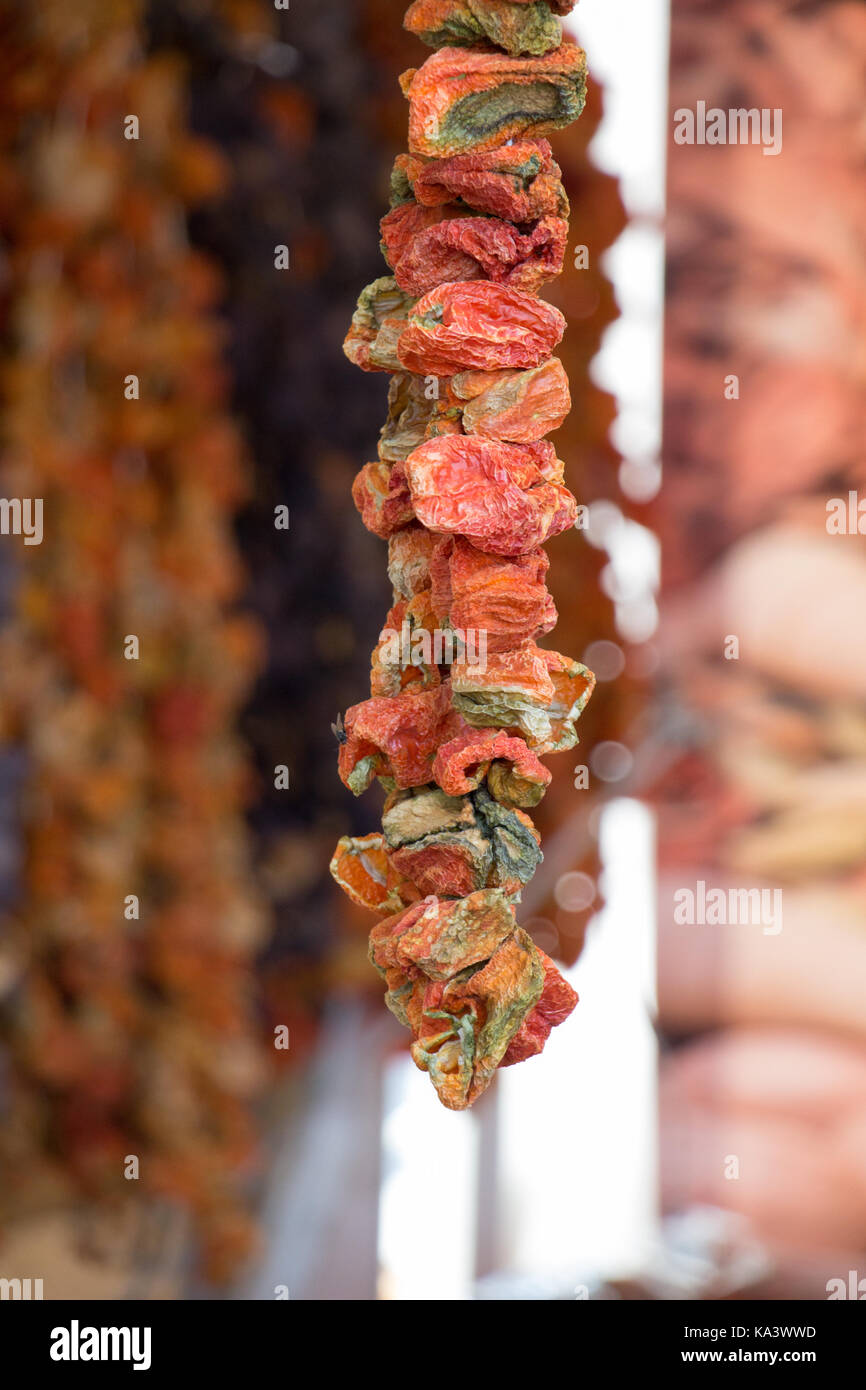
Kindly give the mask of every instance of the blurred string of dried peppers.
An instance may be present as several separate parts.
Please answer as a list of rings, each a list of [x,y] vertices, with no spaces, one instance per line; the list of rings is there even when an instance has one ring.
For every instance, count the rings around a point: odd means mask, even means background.
[[[376,461],[363,467],[352,491],[366,527],[387,541],[394,602],[373,657],[370,699],[351,708],[338,728],[340,776],[357,796],[378,779],[387,794],[380,833],[340,840],[330,869],[352,901],[386,915],[370,933],[371,960],[387,984],[386,1004],[413,1035],[412,1055],[449,1109],[466,1109],[484,1092],[498,1069],[536,1055],[578,999],[555,965],[516,921],[516,903],[541,860],[540,837],[529,814],[544,795],[551,776],[540,757],[576,746],[576,724],[594,689],[595,677],[584,665],[536,644],[556,623],[556,610],[547,588],[545,542],[574,525],[579,512],[548,434],[562,423],[572,405],[566,375],[554,352],[566,328],[561,312],[537,296],[543,283],[561,273],[568,235],[568,200],[546,135],[578,118],[585,102],[585,58],[555,17],[574,5],[480,0],[418,0],[407,12],[405,26],[437,51],[400,80],[409,104],[409,153],[397,158],[392,177],[392,208],[382,221],[382,249],[392,271],[362,291],[344,350],[362,370],[392,373],[388,411]]]
[[[217,274],[187,243],[185,211],[222,188],[222,162],[186,129],[184,71],[175,58],[146,56],[139,0],[42,0],[33,7],[4,8],[0,121],[3,235],[8,262],[2,367],[4,487],[9,496],[44,498],[44,544],[21,550],[17,592],[0,631],[0,710],[4,743],[23,746],[25,853],[20,905],[3,923],[0,1026],[11,1062],[4,1074],[0,1193],[4,1218],[19,1218],[90,1197],[118,1213],[138,1190],[193,1212],[211,1278],[227,1277],[250,1247],[253,1231],[244,1196],[256,1144],[250,1106],[264,1065],[251,1002],[251,964],[266,926],[248,871],[243,811],[250,771],[232,726],[260,661],[259,630],[232,608],[243,580],[231,524],[247,490],[244,448],[226,413]],[[140,1185],[123,1180],[129,1155],[138,1157]],[[123,139],[128,113],[138,116],[138,139]],[[138,638],[139,660],[123,659],[130,634]],[[138,378],[138,398],[123,388],[129,372]]]

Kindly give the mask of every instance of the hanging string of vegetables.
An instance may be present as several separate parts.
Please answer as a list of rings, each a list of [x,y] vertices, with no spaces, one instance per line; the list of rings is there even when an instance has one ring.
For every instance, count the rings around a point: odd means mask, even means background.
[[[388,414],[377,457],[357,475],[353,496],[366,527],[387,541],[394,602],[373,657],[371,698],[351,708],[338,728],[340,776],[357,796],[378,779],[387,793],[380,834],[341,839],[330,867],[352,900],[386,915],[371,932],[371,959],[387,984],[387,1006],[413,1033],[412,1055],[449,1109],[464,1109],[486,1089],[498,1068],[537,1054],[578,1001],[573,990],[516,919],[516,903],[541,859],[540,838],[528,813],[542,799],[552,776],[540,758],[576,745],[576,725],[596,682],[586,666],[536,644],[556,623],[543,544],[578,521],[579,512],[548,434],[562,423],[571,405],[566,375],[554,352],[566,329],[562,313],[537,296],[543,283],[561,273],[568,234],[568,200],[546,135],[578,118],[585,101],[585,57],[557,20],[573,3],[419,0],[407,13],[405,26],[438,51],[400,80],[409,104],[409,152],[395,161],[391,208],[382,223],[383,251],[392,271],[362,292],[344,350],[361,369],[392,374]]]

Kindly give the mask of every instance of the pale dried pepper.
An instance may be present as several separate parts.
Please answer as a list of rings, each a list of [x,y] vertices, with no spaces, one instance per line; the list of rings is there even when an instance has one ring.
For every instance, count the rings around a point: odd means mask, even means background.
[[[340,840],[330,871],[354,902],[386,916],[371,932],[371,960],[386,981],[386,1005],[413,1033],[412,1055],[448,1108],[465,1109],[484,1091],[498,1068],[535,1055],[578,1001],[568,982],[516,921],[515,906],[541,859],[540,838],[527,811],[539,803],[552,777],[539,756],[575,746],[577,722],[596,682],[585,666],[536,644],[556,623],[542,544],[576,523],[577,507],[548,434],[562,424],[572,404],[565,370],[553,353],[566,327],[560,311],[536,297],[541,283],[561,271],[568,233],[568,201],[548,142],[537,137],[578,117],[584,101],[585,63],[581,49],[563,40],[558,17],[573,8],[570,0],[416,0],[405,26],[440,51],[400,80],[410,103],[410,151],[394,165],[391,210],[382,221],[383,252],[393,272],[363,290],[344,350],[364,370],[392,372],[388,413],[377,454],[355,479],[354,498],[366,527],[388,541],[388,569],[395,597],[372,658],[371,697],[347,711],[340,733],[340,777],[357,796],[378,779],[387,793],[380,833]]]

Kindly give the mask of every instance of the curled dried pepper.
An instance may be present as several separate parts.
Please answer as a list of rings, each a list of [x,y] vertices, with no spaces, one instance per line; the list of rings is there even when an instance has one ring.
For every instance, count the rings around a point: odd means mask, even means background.
[[[392,174],[392,203],[399,204],[413,200],[426,207],[454,204],[523,225],[547,216],[567,218],[570,210],[559,167],[547,140],[519,140],[484,151],[467,153],[444,160],[406,154],[397,157]]]
[[[532,807],[541,801],[552,776],[522,738],[496,729],[465,728],[438,748],[433,764],[433,776],[440,787],[450,795],[456,796],[476,790],[488,777],[488,789],[495,800],[509,806]],[[497,773],[492,783],[489,778],[495,767]]]
[[[383,813],[383,829],[390,862],[397,874],[410,881],[420,895],[463,896],[483,888],[498,888],[513,895],[532,877],[541,858],[540,837],[526,813],[501,806],[481,787],[468,796],[450,797],[436,785],[392,794]]]
[[[444,683],[427,691],[405,691],[393,697],[375,697],[350,708],[345,717],[345,742],[340,746],[339,771],[344,784],[359,796],[378,776],[386,786],[403,788],[422,785],[430,781],[436,750],[448,730],[460,727],[460,717],[452,710],[450,684]]]
[[[396,344],[405,326],[407,314],[414,301],[400,289],[393,277],[382,277],[373,282],[362,291],[344,346],[344,352],[349,360],[366,371],[400,371],[401,364],[396,354]]]
[[[442,284],[415,303],[397,345],[399,360],[407,370],[425,376],[451,376],[466,369],[495,370],[508,367],[529,368],[540,365],[562,339],[565,325],[561,313],[549,304],[521,291],[490,283],[469,281]]]
[[[516,1051],[529,1056],[537,1049],[534,1044],[546,1026],[566,1016],[562,993],[557,997],[548,981],[547,960],[517,923],[502,890],[484,890],[451,901],[432,896],[377,925],[369,938],[371,959],[387,984],[386,1005],[413,1034],[412,1057],[418,1067],[428,1072],[442,1102],[451,1109],[464,1109],[483,1093],[516,1039]],[[541,1006],[547,989],[548,1008]]]
[[[451,436],[430,440],[411,454],[404,467],[416,518],[430,530],[463,535],[479,549],[502,555],[515,555],[529,551],[575,523],[577,506],[571,493],[560,484],[548,482],[536,459],[542,456],[528,446],[512,445],[475,436]]]
[[[571,123],[582,113],[586,92],[586,65],[584,52],[574,43],[563,43],[559,48],[540,57],[524,58],[464,48],[445,48],[433,54],[420,69],[411,69],[401,76],[401,86],[410,103],[409,150],[416,154],[446,157],[466,151],[492,149],[510,139],[544,135]]]
[[[538,947],[544,973],[544,982],[541,997],[512,1039],[501,1063],[502,1067],[513,1065],[540,1053],[543,1049],[553,1028],[564,1022],[578,1003],[578,995],[563,977],[554,962]]]
[[[430,562],[436,546],[439,542],[438,538],[419,524],[413,524],[394,534],[389,540],[388,573],[396,597],[409,599],[431,585]],[[439,619],[439,612],[434,604],[434,611]]]
[[[537,549],[511,559],[484,553],[459,536],[438,542],[429,560],[432,603],[440,621],[461,629],[486,632],[488,653],[506,652],[553,629],[557,616],[554,602],[544,582],[550,562],[543,550]]]
[[[358,474],[353,485],[353,499],[365,525],[371,532],[387,540],[395,531],[411,522],[415,515],[404,472],[401,466],[378,461],[366,465]]]
[[[451,392],[447,379],[438,380],[433,391],[424,380],[410,373],[402,371],[391,377],[388,401],[388,415],[380,435],[378,454],[381,461],[401,462],[432,433],[446,428],[450,417],[459,429],[464,404]]]
[[[578,505],[564,485],[564,466],[546,436],[562,423],[572,402],[561,361],[551,356],[565,329],[560,312],[535,296],[544,280],[562,270],[569,205],[549,144],[539,136],[578,116],[584,101],[585,59],[575,44],[561,43],[558,16],[570,12],[574,0],[414,0],[406,26],[442,50],[400,80],[410,103],[410,153],[397,157],[392,176],[391,210],[381,223],[383,253],[394,273],[366,288],[344,349],[365,370],[391,370],[388,416],[380,435],[378,461],[363,468],[354,484],[354,498],[367,527],[387,540],[393,603],[372,658],[370,699],[348,710],[339,756],[340,776],[356,795],[378,778],[387,793],[380,834],[340,840],[331,871],[354,901],[393,915],[378,923],[370,937],[371,959],[386,981],[386,1005],[413,1032],[412,1059],[429,1074],[443,1105],[462,1110],[483,1092],[498,1068],[534,1056],[578,1001],[573,990],[515,920],[514,903],[541,861],[540,837],[525,809],[541,801],[551,777],[538,755],[574,746],[578,719],[592,692],[595,677],[579,663],[535,644],[556,622],[542,543],[575,522]]]
[[[451,669],[453,705],[466,722],[473,727],[515,730],[540,754],[566,750],[577,743],[576,722],[586,707],[595,685],[595,678],[584,666],[554,652],[543,651],[531,642],[522,647],[503,653],[490,655],[483,670],[467,662],[455,662]]]
[[[528,0],[524,3],[507,0],[414,0],[405,17],[405,27],[433,48],[451,45],[468,45],[488,42],[513,54],[543,54],[559,46],[562,39],[562,27],[547,0]]]
[[[457,217],[420,228],[399,247],[389,247],[388,259],[400,287],[408,294],[422,296],[445,282],[467,281],[479,277],[529,293],[536,293],[543,283],[561,274],[568,235],[568,225],[563,218],[544,217],[526,234],[502,220],[486,217]],[[404,215],[406,208],[397,208],[386,219]],[[420,209],[428,215],[440,209]]]
[[[398,912],[417,895],[411,885],[402,880],[394,865],[390,862],[383,834],[378,832],[362,837],[343,836],[339,841],[330,865],[331,875],[356,905],[379,912],[390,913]]]
[[[562,424],[572,407],[566,372],[558,358],[551,358],[540,366],[523,371],[505,370],[497,373],[465,372],[454,377],[450,384],[456,397],[465,401],[462,413],[462,424],[466,434],[478,434],[510,442],[527,443],[539,440]]]

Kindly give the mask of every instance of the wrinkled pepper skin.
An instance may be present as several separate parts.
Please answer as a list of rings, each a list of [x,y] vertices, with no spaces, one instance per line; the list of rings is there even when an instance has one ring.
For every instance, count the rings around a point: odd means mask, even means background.
[[[586,65],[584,52],[575,44],[567,43],[541,57],[521,58],[498,53],[448,47],[432,55],[420,69],[409,69],[399,80],[410,105],[409,150],[414,154],[445,158],[466,152],[493,149],[509,140],[543,136],[571,123],[582,114],[586,93]]]
[[[562,28],[550,4],[543,0],[469,0],[417,0],[410,6],[404,21],[405,27],[432,48],[454,45],[492,44],[514,56],[523,54],[540,55],[558,47],[562,40]]]
[[[483,281],[443,283],[422,297],[407,314],[406,324],[397,341],[397,354],[404,369],[422,376],[449,376],[467,369],[491,371],[512,367],[524,369],[541,366],[563,337],[566,322],[557,308],[521,291]]]
[[[410,110],[409,153],[397,157],[391,178],[391,207],[380,223],[382,254],[391,272],[362,290],[343,351],[363,371],[390,373],[387,416],[378,440],[378,458],[360,469],[352,493],[365,527],[386,542],[393,600],[371,658],[369,697],[350,708],[337,730],[340,778],[356,796],[378,781],[385,793],[381,832],[339,839],[330,872],[353,903],[380,918],[370,934],[370,960],[385,982],[385,1005],[412,1034],[411,1055],[446,1108],[462,1111],[483,1094],[499,1069],[536,1056],[579,1001],[572,987],[516,920],[521,892],[544,859],[530,811],[544,796],[552,776],[541,757],[575,747],[578,721],[596,685],[592,672],[571,658],[537,644],[556,624],[556,607],[547,587],[546,541],[576,524],[579,512],[550,436],[572,407],[569,382],[555,351],[566,327],[561,312],[538,296],[544,283],[561,272],[568,240],[569,203],[546,134],[578,117],[585,98],[585,59],[578,46],[562,40],[560,17],[570,12],[574,0],[414,0],[405,27],[438,51],[401,79]]]
[[[392,207],[415,201],[428,209],[450,204],[522,225],[549,216],[568,218],[570,209],[559,166],[555,161],[548,140],[527,140],[494,147],[490,150],[459,155],[446,160],[400,155],[395,162],[392,178]]]

